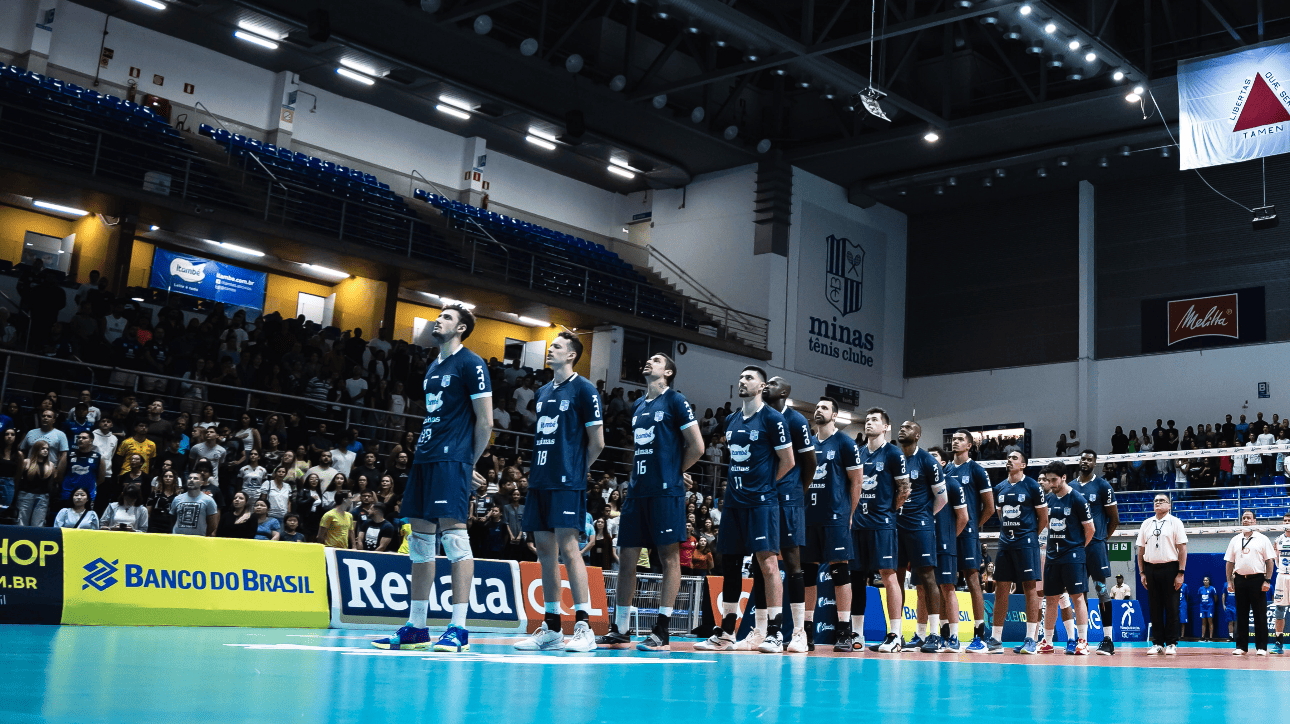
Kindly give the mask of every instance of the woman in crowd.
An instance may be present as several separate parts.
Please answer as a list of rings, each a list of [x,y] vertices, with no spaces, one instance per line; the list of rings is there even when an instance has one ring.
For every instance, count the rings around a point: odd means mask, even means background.
[[[289,513],[285,518],[283,522],[283,529],[278,540],[288,542],[305,542],[306,538],[300,529],[300,524],[301,520],[299,515],[295,513]]]
[[[606,518],[600,517],[593,520],[593,533],[587,557],[587,565],[600,567],[604,570],[616,570],[618,558],[614,538],[608,531]]]
[[[322,493],[323,502],[327,507],[331,507],[334,503],[335,493],[341,490],[348,490],[348,479],[343,473],[337,472],[326,486]]]
[[[174,527],[175,517],[170,511],[172,501],[180,493],[177,474],[172,470],[163,470],[158,477],[153,489],[152,496],[147,503],[148,511],[148,532],[157,533],[171,533]]]
[[[400,499],[394,487],[394,481],[393,476],[387,473],[381,476],[380,485],[376,494],[377,501],[386,505],[387,511],[393,510],[397,511],[400,504]]]
[[[15,499],[16,491],[16,482],[24,466],[23,456],[19,447],[19,439],[16,428],[8,427],[1,433],[0,442],[0,517],[11,519],[16,517]]]
[[[18,509],[18,526],[46,526],[51,493],[59,483],[57,464],[50,460],[49,445],[46,440],[37,440],[29,449],[29,457],[25,460],[17,486],[16,505]]]
[[[207,428],[214,428],[218,430],[219,422],[215,407],[211,404],[207,404],[202,407],[200,418],[192,426],[195,435],[199,429],[203,439]]]
[[[704,519],[701,523],[701,537],[707,541],[707,546],[710,554],[714,549],[716,538],[716,526],[710,517]]]
[[[242,491],[237,491],[233,496],[229,510],[220,516],[217,536],[223,538],[235,538],[250,539],[255,537],[257,526],[253,509],[249,506],[246,494]]]
[[[116,475],[115,480],[107,481],[98,492],[100,498],[105,497],[109,500],[117,499],[124,488],[130,485],[137,485],[142,490],[151,491],[152,483],[152,477],[143,471],[144,463],[144,457],[137,453],[132,453],[129,457],[130,471]]]
[[[266,500],[260,499],[253,504],[253,516],[256,526],[255,539],[279,541],[281,530],[281,525],[277,519],[269,516],[269,507]]]
[[[264,448],[261,452],[261,461],[267,469],[272,470],[281,464],[285,452],[282,448],[280,434],[275,432],[263,437],[264,441]]]
[[[705,576],[710,574],[713,564],[713,556],[707,538],[701,535],[696,539],[696,547],[692,557],[691,567],[693,570],[694,575]]]
[[[101,520],[101,529],[106,530],[115,530],[135,532],[149,532],[148,509],[142,505],[142,491],[138,485],[131,484],[126,486],[123,490],[119,501],[110,503],[107,507]]]
[[[697,538],[695,529],[693,523],[687,525],[687,536],[685,540],[680,543],[679,552],[682,575],[688,576],[693,574],[692,563],[694,551],[697,547]]]
[[[252,413],[245,411],[240,415],[237,429],[233,432],[233,436],[239,439],[242,443],[244,450],[249,450],[259,451],[261,448],[261,437],[260,432],[257,428]]]
[[[246,492],[249,500],[254,501],[258,499],[264,487],[264,483],[268,474],[267,470],[261,464],[259,451],[252,450],[247,457],[247,463],[239,469],[237,477],[241,484],[241,489]]]
[[[60,510],[55,518],[54,525],[60,528],[77,528],[98,530],[100,526],[99,516],[90,508],[90,498],[88,489],[84,487],[77,487],[71,493],[71,507]]]
[[[320,520],[324,512],[320,487],[321,479],[315,472],[307,475],[293,497],[292,510],[300,516],[300,527],[307,540],[314,540]]]
[[[291,510],[291,500],[293,492],[291,486],[285,482],[286,468],[281,465],[273,469],[272,477],[264,483],[263,487],[256,498],[266,500],[268,507],[268,515],[281,523]]]

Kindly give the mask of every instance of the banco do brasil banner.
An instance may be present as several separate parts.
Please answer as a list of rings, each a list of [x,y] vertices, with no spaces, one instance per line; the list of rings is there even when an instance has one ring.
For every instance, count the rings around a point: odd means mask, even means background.
[[[789,321],[796,329],[794,367],[796,371],[836,381],[851,387],[880,389],[882,380],[883,338],[887,238],[885,233],[803,201],[799,250],[797,318]]]
[[[1177,75],[1180,113],[1180,161],[1183,170],[1244,161],[1290,152],[1290,42],[1279,40],[1217,56],[1180,61]]]
[[[263,310],[268,274],[248,270],[220,262],[189,255],[180,254],[157,248],[154,253],[149,285],[153,288],[174,291],[235,306]]]

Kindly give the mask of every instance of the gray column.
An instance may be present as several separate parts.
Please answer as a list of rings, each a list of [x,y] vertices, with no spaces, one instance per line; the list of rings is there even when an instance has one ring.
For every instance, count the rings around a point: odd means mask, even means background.
[[[1079,312],[1078,401],[1078,434],[1085,447],[1096,449],[1098,441],[1105,437],[1102,430],[1094,429],[1097,418],[1097,387],[1095,354],[1096,310],[1095,277],[1095,223],[1094,186],[1087,180],[1080,182],[1078,199],[1079,209],[1078,222],[1079,226],[1078,287]]]

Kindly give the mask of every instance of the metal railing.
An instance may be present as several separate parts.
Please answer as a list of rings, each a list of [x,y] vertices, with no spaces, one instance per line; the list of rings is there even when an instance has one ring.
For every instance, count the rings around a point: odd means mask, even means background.
[[[692,302],[710,316],[721,319],[722,326],[732,334],[765,348],[766,337],[769,324],[769,319],[754,314],[735,310],[664,253],[652,245],[647,248],[650,260],[658,260],[662,270],[676,275],[680,281],[692,287],[700,296],[691,298]]]
[[[686,635],[699,626],[702,620],[702,591],[705,579],[698,576],[683,576],[669,623],[669,635]],[[657,619],[662,576],[655,574],[638,574],[636,576],[636,590],[632,601],[631,630],[642,635],[652,630]],[[617,571],[603,571],[611,621],[615,614],[616,603]]]

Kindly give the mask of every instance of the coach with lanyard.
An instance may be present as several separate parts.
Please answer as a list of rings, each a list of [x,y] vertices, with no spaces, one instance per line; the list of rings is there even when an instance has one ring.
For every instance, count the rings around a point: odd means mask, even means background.
[[[1179,590],[1184,578],[1187,556],[1187,535],[1182,521],[1170,514],[1171,504],[1169,496],[1159,492],[1154,499],[1155,515],[1142,523],[1136,541],[1141,582],[1148,592],[1152,639],[1152,645],[1148,650],[1148,655],[1175,655],[1180,626],[1179,615]]]
[[[1232,538],[1225,553],[1227,585],[1227,592],[1235,595],[1236,615],[1234,621],[1235,655],[1243,655],[1247,653],[1249,630],[1248,622],[1252,611],[1257,655],[1266,656],[1268,647],[1267,612],[1267,596],[1277,555],[1272,542],[1263,534],[1254,530],[1257,521],[1253,511],[1245,510],[1241,517],[1242,531]]]

